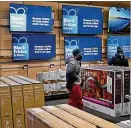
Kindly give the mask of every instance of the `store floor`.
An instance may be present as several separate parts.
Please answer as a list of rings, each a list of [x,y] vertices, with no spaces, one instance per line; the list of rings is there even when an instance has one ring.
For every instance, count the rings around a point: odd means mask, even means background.
[[[91,109],[89,108],[85,108],[85,111],[94,115],[96,115],[96,116],[104,119],[114,123],[119,123],[120,121],[129,120],[130,118],[130,116],[118,117],[115,118],[107,115],[99,112]],[[65,104],[67,103],[67,99],[62,99],[64,100],[60,100],[48,101],[46,102],[46,106],[52,105]]]

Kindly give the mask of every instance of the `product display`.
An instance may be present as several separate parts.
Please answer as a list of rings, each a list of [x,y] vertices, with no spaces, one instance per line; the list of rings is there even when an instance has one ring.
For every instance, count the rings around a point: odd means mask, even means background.
[[[125,95],[129,94],[130,86],[130,72],[129,68],[119,67],[108,66],[106,67],[95,66],[93,67],[84,68],[84,76],[85,74],[83,81],[84,81],[83,88],[84,88],[83,93],[84,102],[86,106],[90,107],[99,111],[115,117],[118,116],[129,115],[130,113],[130,105],[129,100],[127,100],[125,99]]]
[[[39,128],[42,128],[46,126],[46,128],[83,128],[87,127],[91,128],[95,128],[99,127],[104,128],[110,128],[108,127],[114,128],[118,128],[120,127],[116,125],[107,121],[92,115],[78,109],[70,106],[66,104],[62,104],[62,105],[51,106],[47,106],[40,108],[32,108],[27,110],[27,128],[37,128],[39,125]],[[89,117],[90,115],[90,119]]]
[[[56,107],[60,108],[61,109],[74,115],[88,122],[90,122],[90,123],[102,128],[110,128],[108,127],[113,128],[118,128],[118,126],[116,126],[116,125],[105,120],[97,117],[88,113],[83,111],[71,106],[66,104],[61,104],[63,105],[57,105]]]
[[[7,84],[1,81],[0,82],[0,114],[1,124],[2,128],[13,128],[13,123],[12,118],[13,120],[12,111],[11,96],[10,90],[10,86]]]
[[[131,125],[131,101],[130,97],[131,93],[131,63],[130,22],[130,1],[67,1],[41,1],[2,1],[0,4],[0,128],[120,128],[129,128]],[[81,68],[79,75],[74,67],[80,64]],[[80,99],[83,107],[77,103]],[[77,110],[76,106],[82,108]],[[68,89],[69,85],[72,89]],[[67,104],[73,104],[71,106]]]
[[[35,106],[38,107],[43,105],[44,103],[44,92],[42,83],[36,80],[31,79],[26,77],[17,75],[18,76],[14,76],[20,79],[24,80],[33,84],[34,94]]]
[[[38,81],[27,78],[23,76],[10,76],[6,77],[0,77],[0,84],[1,82],[0,91],[2,91],[0,94],[4,95],[0,97],[1,101],[2,102],[3,102],[2,98],[6,98],[5,103],[1,104],[1,112],[2,125],[10,125],[9,128],[19,128],[17,127],[25,128],[26,124],[26,110],[29,108],[36,107],[40,107],[44,105],[44,94],[43,85]],[[6,92],[7,97],[3,94]],[[7,120],[10,123],[6,123]],[[5,128],[4,126],[1,128]],[[2,90],[3,88],[3,92]],[[13,122],[12,120],[13,118]]]
[[[24,86],[20,84],[9,79],[5,77],[1,77],[1,80],[7,84],[11,87],[12,102],[13,116],[14,128],[19,128],[17,127],[21,126],[21,128],[24,128],[25,127],[24,116],[24,107],[23,105],[24,103],[22,86]]]
[[[46,72],[38,72],[37,75],[37,80],[38,80],[43,83],[44,87],[45,96],[46,95],[48,95],[46,96],[54,94],[59,94],[68,93],[67,89],[66,88],[66,72],[63,70],[60,69],[58,70]]]

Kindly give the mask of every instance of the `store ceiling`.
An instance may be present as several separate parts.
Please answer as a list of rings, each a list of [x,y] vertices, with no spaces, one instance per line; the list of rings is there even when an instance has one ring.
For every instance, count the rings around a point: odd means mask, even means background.
[[[125,7],[130,8],[130,1],[64,1],[65,3],[78,4],[92,5],[99,6],[104,6],[109,7],[113,6],[118,7]],[[62,2],[62,1],[61,0],[61,2]]]

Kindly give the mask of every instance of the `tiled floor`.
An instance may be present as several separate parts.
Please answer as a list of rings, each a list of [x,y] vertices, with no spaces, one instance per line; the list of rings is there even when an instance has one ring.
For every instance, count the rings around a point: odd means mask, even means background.
[[[95,115],[99,117],[107,120],[114,123],[119,123],[120,121],[129,120],[130,117],[129,116],[121,117],[117,117],[115,118],[102,113],[96,111],[89,108],[85,108],[85,111],[91,114]],[[49,101],[46,102],[46,104],[47,106],[52,105],[65,104],[67,103],[67,99],[65,99],[61,100]]]

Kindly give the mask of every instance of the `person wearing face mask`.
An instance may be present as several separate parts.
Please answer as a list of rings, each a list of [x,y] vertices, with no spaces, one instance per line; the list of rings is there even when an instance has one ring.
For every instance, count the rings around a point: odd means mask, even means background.
[[[68,58],[68,60],[66,62],[67,66],[66,73],[66,79],[67,81],[66,86],[70,93],[69,99],[68,100],[68,104],[77,108],[82,109],[83,109],[82,95],[81,84],[81,66],[82,54],[80,50],[81,49],[74,49],[72,53],[73,55],[73,57]]]
[[[114,55],[116,56],[114,56],[109,60],[108,65],[118,66],[122,66],[129,67],[128,59],[124,56],[123,50],[118,46],[117,49],[117,53]]]

